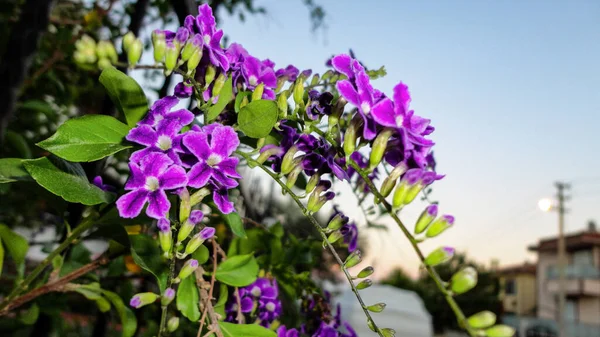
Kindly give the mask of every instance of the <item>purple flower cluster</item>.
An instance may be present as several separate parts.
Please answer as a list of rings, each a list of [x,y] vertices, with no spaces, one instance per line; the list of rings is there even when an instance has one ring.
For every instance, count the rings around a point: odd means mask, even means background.
[[[226,306],[227,321],[232,322],[236,322],[238,310],[243,314],[248,316],[252,315],[262,326],[269,327],[272,322],[282,314],[282,309],[281,302],[278,297],[280,293],[275,279],[271,280],[267,278],[258,278],[254,283],[238,290],[238,294],[240,298],[240,306],[238,307],[237,299],[234,297],[230,298]]]
[[[213,191],[213,199],[218,208],[225,214],[233,212],[233,205],[228,199],[227,190],[238,185],[235,179],[241,177],[236,171],[238,159],[230,156],[239,144],[239,139],[232,127],[214,124],[201,127],[195,126],[188,132],[181,132],[184,127],[193,121],[194,115],[186,109],[171,111],[178,101],[176,96],[168,96],[155,102],[149,112],[127,136],[127,140],[145,146],[131,155],[129,164],[131,175],[124,188],[129,192],[118,199],[117,206],[121,216],[125,218],[132,218],[138,216],[147,202],[146,215],[157,220],[166,217],[171,207],[166,192],[176,192],[185,187],[201,188],[207,186]]]

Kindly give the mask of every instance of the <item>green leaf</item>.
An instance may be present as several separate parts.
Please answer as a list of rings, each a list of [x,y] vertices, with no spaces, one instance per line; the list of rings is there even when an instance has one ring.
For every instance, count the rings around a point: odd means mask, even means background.
[[[23,166],[23,160],[19,158],[2,158],[0,161],[0,183],[7,183],[19,181],[31,181],[31,178],[29,174]]]
[[[6,142],[12,145],[13,148],[19,153],[21,157],[28,159],[32,159],[32,153],[27,141],[23,135],[13,131],[9,130],[6,133]]]
[[[216,279],[228,285],[239,287],[246,286],[254,282],[257,278],[259,267],[253,255],[251,253],[246,255],[240,255],[231,257],[219,265],[216,272]]]
[[[187,318],[194,323],[200,319],[199,303],[199,299],[198,288],[197,288],[195,275],[190,275],[190,276],[182,280],[178,287],[177,292],[176,305],[178,310]]]
[[[198,264],[202,265],[203,264],[207,262],[209,258],[209,252],[208,248],[204,245],[201,245],[197,250],[192,253],[192,258],[198,261]]]
[[[101,297],[95,301],[100,311],[104,313],[109,311],[111,308],[111,304],[103,297]]]
[[[75,203],[81,203],[85,205],[94,205],[104,203],[109,203],[113,200],[114,196],[89,183],[84,177],[73,175],[60,170],[46,157],[33,160],[24,161],[25,168],[37,183],[51,192],[61,197],[67,201]]]
[[[156,244],[155,240],[152,239],[145,235],[131,235],[129,237],[131,245],[131,254],[134,261],[138,266],[154,275],[158,282],[161,293],[166,289],[166,279],[161,276],[164,265],[162,263],[160,250]]]
[[[122,337],[132,337],[135,333],[137,329],[137,320],[135,314],[127,307],[125,305],[120,297],[116,294],[112,292],[106,290],[102,290],[103,295],[110,301],[115,308],[120,318],[122,326]]]
[[[14,232],[7,226],[3,224],[0,224],[0,237],[9,254],[15,262],[17,266],[21,265],[25,262],[25,258],[29,247],[27,240],[20,235]]]
[[[4,246],[3,248],[1,237],[0,239],[0,275],[1,277],[3,267],[4,255]]]
[[[112,117],[104,115],[88,115],[68,120],[58,128],[57,132],[49,138],[37,144],[37,145],[61,158],[74,162],[86,162],[95,161],[131,147],[131,146],[121,144],[124,138],[131,128]]]
[[[268,100],[258,100],[251,102],[240,110],[238,117],[238,128],[249,137],[254,138],[262,138],[268,136],[277,121],[278,115],[277,105],[276,102]]]
[[[219,94],[219,98],[216,104],[209,107],[206,112],[206,116],[207,122],[214,120],[224,109],[227,105],[232,99],[233,95],[232,81],[232,77],[229,77],[225,83]]]
[[[31,325],[35,323],[39,317],[39,313],[40,311],[38,306],[35,302],[29,309],[24,312],[22,312],[20,316],[20,320],[23,324],[27,325]]]
[[[219,326],[225,337],[277,337],[276,333],[273,331],[256,324],[237,324],[219,321],[221,322],[218,322]]]
[[[106,90],[111,99],[119,111],[125,116],[127,123],[130,127],[134,127],[137,123],[145,115],[148,110],[147,100],[142,89],[136,81],[130,77],[113,67],[110,67],[103,70],[100,76],[99,80]]]
[[[247,97],[251,95],[253,93],[249,91],[242,91],[244,92],[239,92],[237,93],[234,105],[234,109],[236,113],[239,113],[241,103],[244,97]]]
[[[54,114],[54,110],[51,105],[47,102],[42,100],[32,99],[33,100],[28,100],[18,104],[16,108],[30,110],[43,113],[46,115],[50,115]]]
[[[238,213],[233,212],[228,214],[224,214],[223,217],[225,221],[235,235],[242,238],[245,238],[246,236],[242,220]]]

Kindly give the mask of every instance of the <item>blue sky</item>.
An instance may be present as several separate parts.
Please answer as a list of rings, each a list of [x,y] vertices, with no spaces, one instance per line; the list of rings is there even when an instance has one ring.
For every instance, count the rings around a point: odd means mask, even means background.
[[[554,195],[553,182],[558,179],[574,181],[567,219],[567,231],[583,230],[588,219],[600,219],[600,144],[596,131],[600,121],[600,1],[376,1],[320,0],[327,13],[327,30],[314,34],[310,32],[308,13],[300,0],[257,1],[269,10],[267,16],[247,17],[245,24],[225,15],[221,26],[232,42],[239,42],[258,58],[269,58],[281,66],[289,64],[322,72],[326,58],[352,48],[361,61],[373,68],[385,65],[389,75],[373,84],[389,94],[395,84],[402,81],[410,87],[416,113],[431,119],[436,130],[433,136],[439,172],[448,176],[435,184],[433,197],[440,202],[441,211],[457,216],[456,226],[442,236],[422,245],[426,251],[443,244],[452,245],[488,265],[491,258],[498,258],[503,265],[521,262],[535,257],[527,254],[526,246],[557,232],[556,214],[537,211],[536,205],[538,198]],[[398,230],[392,227],[389,233],[369,233],[365,236],[371,243],[371,257],[385,270],[398,264],[414,274],[418,266],[416,257]],[[402,214],[408,224],[421,212],[418,204]],[[353,200],[344,198],[345,208],[360,221],[360,214],[354,213]]]

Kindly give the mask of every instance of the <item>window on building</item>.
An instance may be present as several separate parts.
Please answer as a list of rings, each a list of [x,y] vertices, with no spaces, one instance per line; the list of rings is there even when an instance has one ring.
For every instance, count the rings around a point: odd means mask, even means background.
[[[573,253],[573,264],[576,265],[581,265],[590,266],[594,264],[592,250],[581,250],[583,251],[578,251]]]
[[[516,294],[516,283],[514,279],[507,279],[505,283],[505,294],[512,295]]]

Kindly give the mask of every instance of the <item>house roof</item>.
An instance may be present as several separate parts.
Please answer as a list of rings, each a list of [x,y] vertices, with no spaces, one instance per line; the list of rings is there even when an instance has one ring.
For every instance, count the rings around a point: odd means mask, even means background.
[[[531,274],[535,275],[536,273],[537,268],[535,264],[527,263],[527,262],[522,264],[503,267],[498,269],[498,274],[503,275],[526,274]]]
[[[569,251],[574,251],[589,248],[596,246],[600,246],[600,232],[592,231],[585,231],[565,236],[566,249]],[[529,246],[528,249],[530,251],[557,251],[558,239],[556,236],[551,238],[541,239],[538,244]]]

